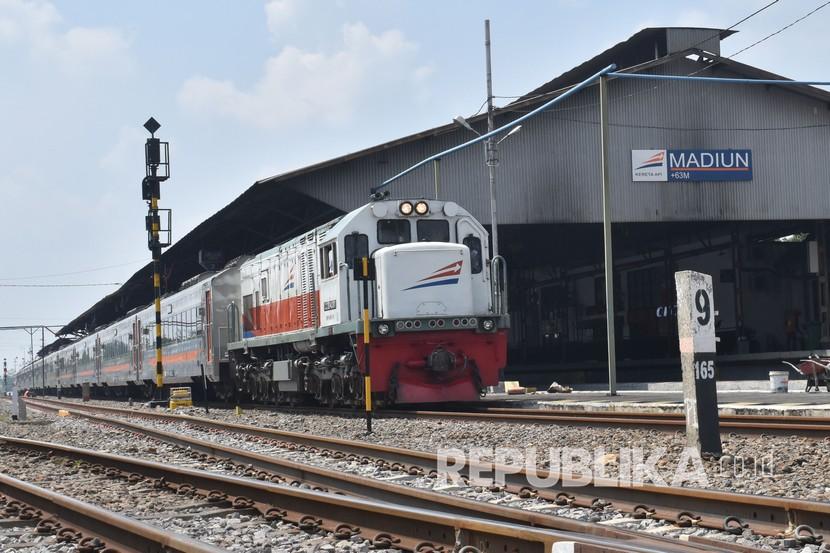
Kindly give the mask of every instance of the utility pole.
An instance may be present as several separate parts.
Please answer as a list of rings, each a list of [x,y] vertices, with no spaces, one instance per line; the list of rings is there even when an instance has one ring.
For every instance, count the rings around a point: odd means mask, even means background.
[[[148,233],[148,247],[152,254],[155,324],[156,376],[155,380],[156,388],[156,400],[162,401],[164,381],[163,371],[162,348],[161,296],[160,273],[161,249],[170,245],[170,210],[159,210],[158,203],[160,196],[160,183],[169,178],[169,143],[161,141],[153,135],[161,126],[152,116],[144,125],[145,129],[150,132],[151,137],[146,140],[145,150],[146,173],[142,183],[142,198],[148,202],[148,214],[146,218],[146,229]],[[168,221],[167,229],[162,229],[159,211],[167,211]],[[167,238],[163,243],[160,237],[166,232]]]
[[[496,188],[496,181],[495,170],[498,163],[497,144],[494,138],[489,138],[486,142],[486,163],[488,167],[489,179],[490,203],[492,235],[492,259],[499,256],[498,240]],[[488,132],[492,132],[495,128],[494,115],[492,85],[491,51],[490,28],[490,20],[486,18],[485,23],[486,78],[487,94],[487,114]]]
[[[613,265],[611,214],[611,198],[609,168],[609,128],[607,75],[602,75],[599,80],[600,108],[601,159],[602,169],[602,199],[603,221],[605,293],[606,299],[607,341],[609,384],[609,396],[617,395],[615,336],[615,311]]]
[[[8,390],[8,379],[7,360],[5,357],[3,360],[3,389],[4,395]]]
[[[491,263],[491,283],[494,301],[494,309],[497,314],[502,314],[503,305],[502,294],[502,277],[503,261],[499,254],[496,179],[496,168],[499,162],[498,157],[498,141],[493,137],[489,137],[485,144],[485,155],[489,179],[491,229],[492,240]],[[486,82],[487,92],[487,114],[488,134],[495,129],[492,84],[491,49],[490,30],[490,20],[486,18],[485,23]]]

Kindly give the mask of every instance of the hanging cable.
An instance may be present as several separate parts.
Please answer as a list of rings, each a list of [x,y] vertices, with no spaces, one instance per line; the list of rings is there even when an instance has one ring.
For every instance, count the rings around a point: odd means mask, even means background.
[[[9,288],[49,288],[72,287],[87,287],[110,286],[120,286],[123,284],[115,282],[113,283],[92,283],[70,284],[6,284],[0,283],[0,287]]]
[[[140,263],[146,263],[146,260],[137,260],[124,263],[88,269],[79,270],[70,272],[36,275],[20,277],[6,277],[0,278],[0,281],[8,282],[8,281],[31,280],[43,278],[69,276],[94,272],[115,268],[123,267]]]
[[[820,5],[811,11],[799,18],[770,34],[744,48],[728,56],[730,59],[764,42],[770,38],[777,35],[809,17],[830,4],[830,0]]]

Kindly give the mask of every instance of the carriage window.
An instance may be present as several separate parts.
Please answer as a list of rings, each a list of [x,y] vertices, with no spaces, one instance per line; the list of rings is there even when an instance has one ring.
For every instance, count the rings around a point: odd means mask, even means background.
[[[344,236],[345,262],[348,264],[349,268],[353,268],[355,259],[359,259],[369,256],[368,236],[364,234],[355,233]]]
[[[483,266],[482,249],[481,240],[477,237],[470,235],[464,238],[463,243],[469,248],[470,252],[471,273],[476,274],[481,273]]]
[[[251,331],[254,327],[252,318],[253,316],[253,294],[248,294],[243,297],[243,331]]]
[[[332,242],[333,243],[323,246],[320,250],[320,258],[321,278],[326,279],[335,276],[338,268],[337,266],[336,243]]]
[[[378,221],[378,242],[381,244],[399,244],[411,242],[411,232],[409,220],[393,219],[383,219]]]
[[[261,278],[261,282],[262,298],[264,302],[267,302],[269,298],[268,279],[267,272],[262,274]]]
[[[450,238],[449,222],[445,220],[419,220],[417,223],[417,227],[418,241],[445,242],[449,242]]]

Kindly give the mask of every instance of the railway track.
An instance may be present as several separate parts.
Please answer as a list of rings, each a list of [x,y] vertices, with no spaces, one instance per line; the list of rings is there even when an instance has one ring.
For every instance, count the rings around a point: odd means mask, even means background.
[[[468,411],[448,410],[444,411],[424,410],[407,411],[385,410],[381,413],[386,416],[432,418],[450,418],[480,420],[491,422],[507,422],[533,424],[582,424],[612,426],[626,426],[643,427],[670,431],[685,430],[685,415],[680,413],[605,412],[572,410],[504,408],[484,408]],[[720,414],[720,429],[725,432],[748,433],[764,433],[789,436],[798,435],[822,437],[830,435],[830,417],[813,417],[793,416],[781,417],[758,415],[736,415]]]
[[[651,538],[633,534],[626,539],[604,537],[518,525],[477,518],[446,514],[417,508],[276,484],[269,482],[223,475],[52,443],[0,436],[0,443],[5,448],[36,452],[46,457],[71,459],[82,463],[82,468],[105,470],[111,478],[146,479],[156,487],[167,488],[179,494],[209,501],[228,503],[238,509],[254,509],[271,521],[290,522],[306,532],[328,531],[343,540],[356,536],[367,538],[373,547],[427,553],[504,551],[511,553],[546,553],[552,551],[554,543],[575,544],[579,552],[592,553],[616,551],[638,553],[713,551],[718,550],[691,544],[668,544]]]
[[[315,485],[356,495],[466,515],[474,514],[517,523],[579,531],[586,531],[538,513],[506,511],[490,504],[478,502],[463,504],[454,501],[444,494],[437,494],[295,463],[239,449],[220,446],[211,441],[197,440],[180,432],[163,432],[117,418],[100,418],[90,413],[95,412],[124,417],[139,417],[217,432],[235,433],[286,448],[299,448],[328,457],[358,458],[411,474],[428,474],[438,469],[438,456],[431,453],[247,425],[227,423],[189,416],[47,400],[35,402],[28,400],[31,405],[54,410],[66,408],[78,416],[142,433],[210,455],[228,458],[291,479],[301,478]],[[739,534],[746,527],[759,534],[773,536],[798,534],[806,541],[826,529],[830,516],[830,504],[796,499],[741,494],[691,488],[677,488],[647,484],[625,487],[615,481],[596,479],[585,486],[575,487],[560,478],[556,485],[540,488],[534,487],[526,470],[511,473],[505,469],[507,491],[526,497],[538,497],[558,505],[599,509],[607,507],[638,517],[673,521],[679,525],[695,525]],[[494,465],[487,463],[474,464],[466,460],[462,473],[468,475],[474,470],[490,471]],[[549,477],[551,473],[539,471],[540,476]]]
[[[0,473],[0,527],[16,531],[19,547],[27,549],[37,544],[43,545],[43,538],[54,535],[56,543],[73,544],[78,552],[136,553],[219,553],[223,550],[162,529],[11,477]]]
[[[465,410],[461,407],[443,410],[410,410],[390,408],[375,411],[375,416],[435,419],[445,419],[450,418],[491,422],[535,424],[581,425],[646,428],[671,432],[685,431],[685,415],[681,412],[650,413],[623,411],[590,411],[565,409],[513,408],[506,407],[472,408]],[[830,417],[750,415],[720,414],[720,427],[723,432],[732,432],[740,434],[765,434],[787,436],[803,436],[820,438],[830,436]],[[337,408],[292,406],[286,407],[252,404],[241,406],[246,410],[286,411],[304,413],[363,416],[363,412],[352,408]],[[211,403],[210,408],[227,408],[227,404]],[[47,401],[57,401],[47,398],[37,398]]]
[[[418,409],[414,410],[390,408],[376,410],[375,416],[434,419],[451,418],[492,422],[535,424],[581,425],[645,428],[670,432],[685,431],[685,415],[681,412],[648,413],[629,411],[592,411],[564,409],[491,407],[459,407],[437,410]],[[764,434],[788,436],[802,436],[822,438],[830,435],[830,417],[752,415],[720,414],[721,431],[742,434]],[[241,406],[246,410],[258,410],[300,412],[323,414],[362,416],[363,412],[352,408],[337,408],[293,406],[289,407],[249,404]],[[210,407],[227,409],[227,404],[212,403]]]

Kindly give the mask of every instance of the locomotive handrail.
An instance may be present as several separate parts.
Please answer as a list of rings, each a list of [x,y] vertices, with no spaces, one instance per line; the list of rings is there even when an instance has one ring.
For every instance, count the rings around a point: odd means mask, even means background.
[[[500,315],[506,314],[508,310],[507,287],[507,268],[506,261],[503,256],[499,255],[491,259],[490,263],[491,281],[491,292],[494,310],[495,314]]]
[[[240,338],[238,330],[238,309],[235,302],[231,301],[225,309],[228,321],[228,343],[238,342]]]

